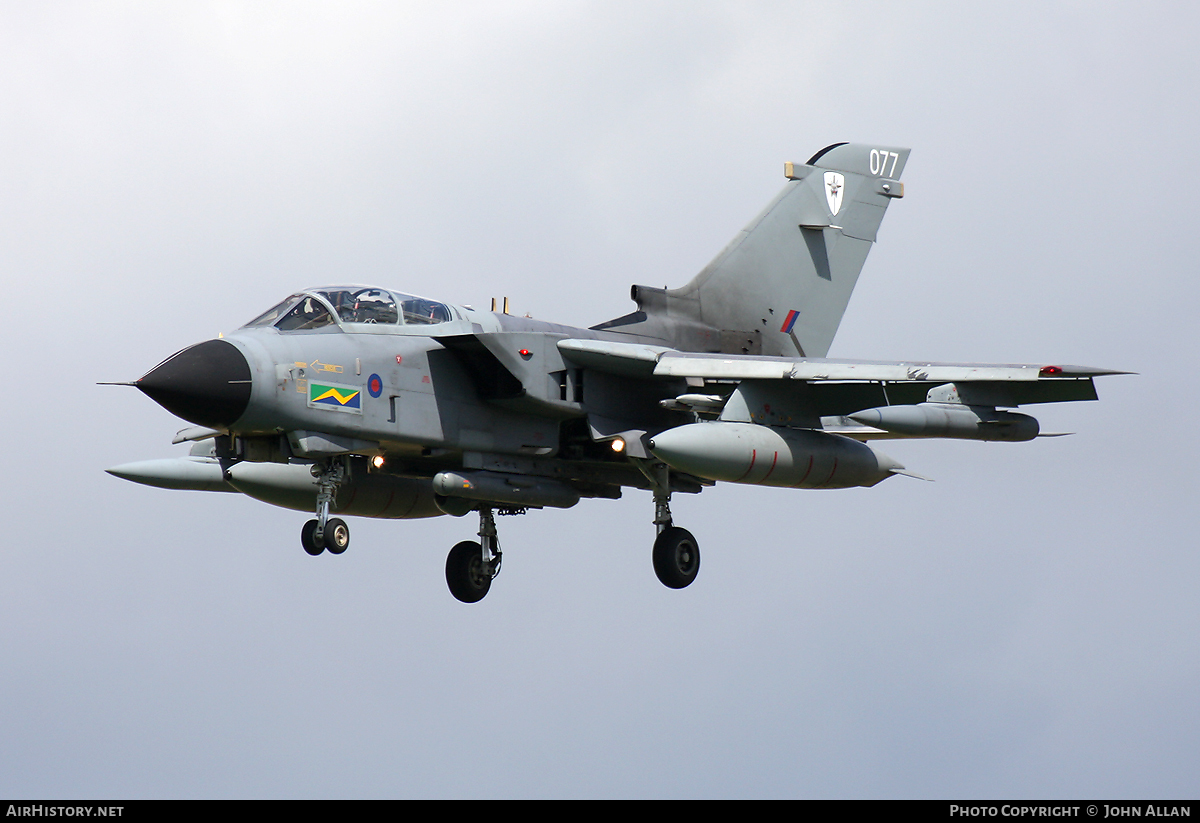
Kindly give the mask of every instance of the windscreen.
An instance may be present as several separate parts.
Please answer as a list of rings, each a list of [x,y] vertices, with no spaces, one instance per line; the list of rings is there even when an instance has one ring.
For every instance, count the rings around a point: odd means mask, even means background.
[[[280,320],[274,326],[281,331],[309,330],[331,325],[335,323],[334,319],[326,307],[317,299],[310,295],[302,295],[300,301]]]
[[[304,296],[301,294],[293,294],[274,306],[245,325],[245,327],[263,327],[272,325],[298,300]]]

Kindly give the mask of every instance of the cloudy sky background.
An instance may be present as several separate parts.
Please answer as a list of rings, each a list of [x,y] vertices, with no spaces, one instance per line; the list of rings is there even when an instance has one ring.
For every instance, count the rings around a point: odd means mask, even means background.
[[[1191,4],[1003,3],[15,3],[0,6],[0,267],[8,309],[4,549],[0,556],[0,797],[482,796],[1195,797],[1200,786],[1200,674],[1196,486],[1196,190],[1200,15]],[[444,553],[476,530],[471,520],[354,521],[348,554],[308,558],[297,541],[304,516],[236,496],[151,490],[103,474],[113,464],[184,453],[168,441],[183,424],[137,392],[94,382],[135,379],[173,351],[238,326],[300,286],[363,281],[479,306],[506,294],[518,314],[586,326],[630,311],[628,285],[686,283],[782,185],[781,165],[841,140],[912,146],[904,200],[892,204],[831,356],[1086,364],[1140,372],[1099,382],[1101,402],[1031,409],[1048,429],[1078,434],[1026,444],[900,443],[881,447],[935,483],[896,478],[874,489],[822,493],[726,486],[675,499],[676,521],[698,535],[704,564],[696,584],[678,593],[660,586],[650,566],[653,506],[648,493],[500,520],[506,567],[484,603],[465,607],[444,589]]]

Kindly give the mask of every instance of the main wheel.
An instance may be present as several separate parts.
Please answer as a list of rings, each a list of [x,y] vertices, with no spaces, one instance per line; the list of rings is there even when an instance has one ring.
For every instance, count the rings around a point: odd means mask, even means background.
[[[446,565],[446,578],[450,591],[455,598],[466,603],[479,602],[488,592],[493,578],[483,564],[481,543],[471,541],[464,541],[455,545],[448,554]]]
[[[320,554],[325,550],[325,546],[323,542],[317,542],[315,538],[315,533],[317,526],[317,519],[312,519],[306,523],[302,529],[301,540],[303,546],[306,552],[312,556],[316,556]]]
[[[656,574],[662,583],[669,588],[678,589],[684,588],[693,582],[698,572],[700,564],[700,553],[695,539],[691,533],[680,527],[669,527],[659,534],[655,542],[653,552],[653,562]]]
[[[350,533],[347,524],[339,518],[332,518],[327,521],[324,533],[324,545],[332,554],[339,555],[345,551],[350,541]]]

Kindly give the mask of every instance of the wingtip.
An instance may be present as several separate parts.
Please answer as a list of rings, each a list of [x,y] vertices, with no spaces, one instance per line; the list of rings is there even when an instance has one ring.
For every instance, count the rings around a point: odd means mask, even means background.
[[[1048,377],[1093,377],[1127,375],[1136,375],[1136,372],[1076,365],[1055,366],[1042,366],[1041,376]]]

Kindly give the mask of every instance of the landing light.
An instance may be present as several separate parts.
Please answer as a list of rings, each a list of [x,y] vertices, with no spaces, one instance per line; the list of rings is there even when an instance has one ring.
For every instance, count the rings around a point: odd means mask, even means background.
[[[626,443],[623,439],[618,437],[611,441],[611,447],[613,451],[619,453],[624,451]]]
[[[381,455],[377,455],[371,459],[371,463],[373,467],[377,469],[382,468],[385,462],[385,458]]]

